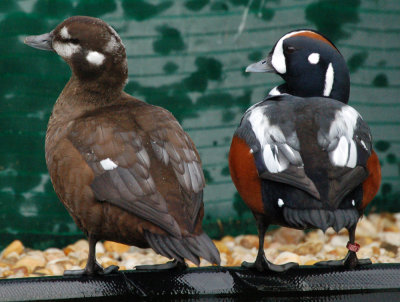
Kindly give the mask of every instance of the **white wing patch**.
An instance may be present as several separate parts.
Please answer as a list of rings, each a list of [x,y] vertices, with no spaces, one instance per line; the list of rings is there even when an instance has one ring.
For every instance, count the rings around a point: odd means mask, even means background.
[[[118,165],[109,158],[103,160],[101,160],[100,163],[104,170],[112,170],[118,167]]]
[[[272,57],[271,63],[277,72],[281,74],[285,74],[286,72],[286,62],[285,57],[283,51],[283,41],[288,38],[296,34],[303,32],[306,32],[303,30],[301,31],[297,31],[289,33],[283,36],[277,43],[274,50]]]
[[[303,164],[299,153],[291,148],[287,143],[287,139],[278,125],[271,125],[268,118],[264,113],[266,106],[258,108],[257,107],[253,109],[248,119],[251,125],[253,131],[262,148],[262,153],[264,162],[269,172],[274,173],[278,173],[283,171],[288,168],[293,158],[293,162]],[[297,140],[297,136],[294,132],[290,137],[290,140]]]
[[[53,44],[53,48],[57,53],[59,55],[62,57],[66,58],[70,58],[73,54],[78,52],[81,50],[81,46],[76,44],[70,43],[66,43],[56,42],[54,43]]]
[[[356,167],[357,161],[357,147],[353,137],[358,118],[362,118],[357,111],[351,107],[346,105],[339,110],[336,114],[334,120],[330,126],[328,138],[332,143],[339,139],[338,143],[335,149],[329,152],[329,156],[331,163],[337,166],[342,167],[346,166],[352,168]]]

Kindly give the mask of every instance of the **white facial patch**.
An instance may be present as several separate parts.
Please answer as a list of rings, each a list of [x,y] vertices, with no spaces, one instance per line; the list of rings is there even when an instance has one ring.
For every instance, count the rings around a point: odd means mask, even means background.
[[[278,201],[278,206],[281,207],[285,204],[284,203],[283,200],[279,198]]]
[[[104,170],[112,170],[118,167],[118,165],[113,162],[110,158],[106,158],[108,159],[101,160],[100,163]]]
[[[73,54],[78,52],[81,50],[81,46],[76,44],[70,43],[66,43],[56,42],[54,43],[53,44],[53,48],[57,53],[59,55],[62,57],[66,58],[70,58]]]
[[[320,58],[320,54],[318,53],[311,53],[308,57],[308,62],[309,60],[310,64],[316,64],[318,63]]]
[[[331,92],[333,87],[334,77],[334,70],[331,62],[328,66],[325,77],[325,84],[324,88],[323,95],[327,97],[329,96]]]
[[[60,30],[60,34],[62,38],[66,39],[70,39],[71,37],[66,26],[65,26]]]
[[[105,57],[104,55],[96,51],[89,51],[88,56],[87,54],[86,59],[88,62],[97,66],[101,66],[99,65],[103,64]]]
[[[272,57],[271,63],[277,72],[281,74],[285,74],[286,72],[286,62],[283,50],[283,41],[288,38],[299,33],[306,32],[304,31],[296,31],[287,34],[282,37],[277,43],[273,52]]]

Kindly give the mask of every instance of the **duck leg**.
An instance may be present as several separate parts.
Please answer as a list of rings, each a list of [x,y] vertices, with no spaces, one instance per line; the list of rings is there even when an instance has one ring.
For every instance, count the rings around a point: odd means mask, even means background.
[[[270,224],[265,222],[263,215],[253,213],[256,219],[259,237],[259,247],[258,252],[255,263],[251,263],[244,261],[241,265],[242,267],[251,269],[255,269],[261,272],[268,271],[283,272],[294,267],[298,267],[298,263],[291,262],[286,264],[278,265],[272,263],[266,259],[264,249],[264,239],[266,231]]]
[[[64,272],[64,276],[72,276],[95,275],[105,275],[110,273],[117,272],[119,268],[118,266],[112,265],[104,269],[96,260],[96,252],[95,252],[97,240],[94,236],[89,235],[89,253],[87,263],[85,268],[81,270],[65,270]]]
[[[323,261],[315,263],[315,265],[322,266],[343,266],[351,269],[356,267],[360,265],[367,265],[372,264],[372,263],[370,259],[358,259],[357,254],[356,254],[360,247],[360,245],[356,243],[355,242],[355,237],[356,223],[355,225],[351,227],[348,229],[349,235],[349,240],[346,246],[349,250],[347,254],[344,259],[338,260],[333,260]]]

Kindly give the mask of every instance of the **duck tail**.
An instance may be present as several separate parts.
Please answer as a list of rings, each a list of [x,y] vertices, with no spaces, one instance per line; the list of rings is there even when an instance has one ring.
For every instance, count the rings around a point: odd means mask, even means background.
[[[210,238],[204,232],[199,235],[189,235],[180,239],[166,235],[155,234],[145,230],[145,237],[150,246],[158,253],[168,258],[175,259],[183,263],[185,258],[189,260],[199,267],[200,261],[199,257],[203,258],[211,263],[219,265],[220,263],[220,257],[219,252]]]

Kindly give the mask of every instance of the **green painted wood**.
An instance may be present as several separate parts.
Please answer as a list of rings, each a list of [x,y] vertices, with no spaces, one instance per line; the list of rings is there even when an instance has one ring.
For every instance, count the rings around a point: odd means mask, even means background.
[[[207,184],[204,196],[206,206],[205,227],[213,237],[256,231],[251,214],[239,197],[230,179],[227,158],[232,135],[245,109],[262,99],[270,89],[281,82],[276,75],[248,74],[243,72],[247,65],[265,56],[278,38],[291,29],[310,27],[322,31],[335,42],[345,57],[350,67],[352,84],[350,104],[360,111],[371,127],[374,137],[374,143],[383,167],[383,184],[379,195],[371,206],[372,211],[388,210],[400,212],[400,63],[400,2],[396,0],[185,0],[103,0],[99,1],[37,0],[1,0],[0,8],[0,247],[15,238],[22,238],[27,245],[44,247],[75,239],[81,234],[55,195],[47,173],[44,158],[44,138],[47,121],[54,103],[70,75],[69,67],[54,54],[38,51],[22,44],[23,36],[47,32],[64,19],[73,15],[88,15],[101,18],[108,22],[119,32],[127,49],[129,69],[129,82],[125,91],[150,103],[165,107],[173,112],[196,143],[203,161]]]

